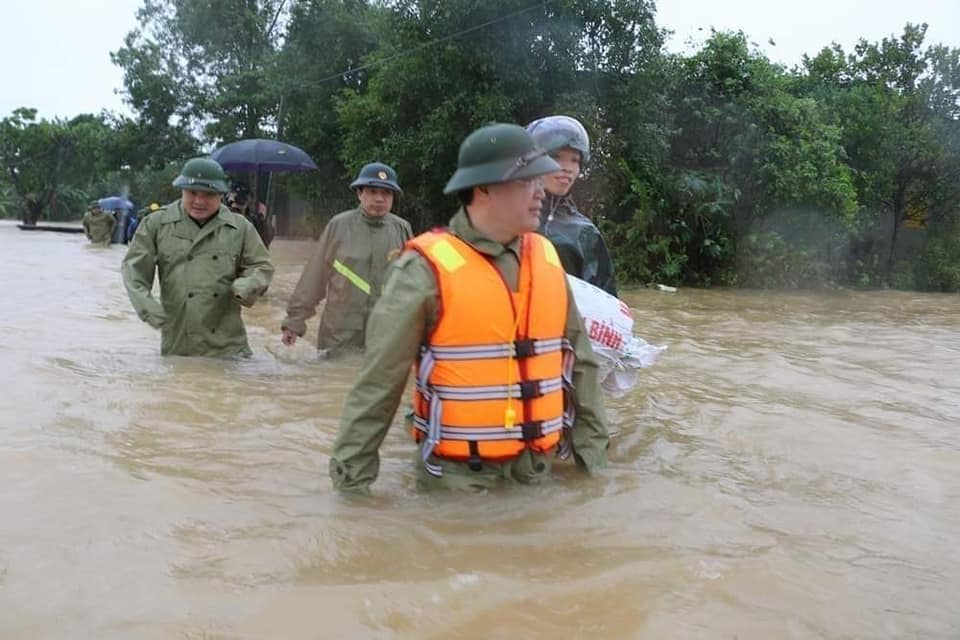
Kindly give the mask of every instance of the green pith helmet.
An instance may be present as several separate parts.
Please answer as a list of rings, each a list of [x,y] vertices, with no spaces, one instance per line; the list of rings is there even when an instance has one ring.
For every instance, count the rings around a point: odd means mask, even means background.
[[[101,207],[98,201],[99,200],[91,200],[89,204],[89,208],[92,210],[97,210],[101,209]]]
[[[357,177],[350,185],[351,190],[361,187],[373,187],[387,189],[398,194],[403,192],[398,183],[396,171],[391,167],[382,163],[375,162],[366,165],[361,169]]]
[[[537,148],[532,137],[522,127],[512,124],[495,123],[480,128],[469,134],[460,146],[457,170],[444,188],[445,195],[477,186],[537,177],[560,171],[560,166],[541,149]]]
[[[589,137],[583,125],[577,119],[563,115],[555,115],[538,119],[528,125],[526,129],[533,137],[537,145],[552,154],[567,146],[581,154],[581,164],[585,167],[589,161],[590,155],[590,148]]]
[[[211,158],[201,157],[189,160],[185,163],[179,175],[173,182],[173,186],[180,189],[226,194],[228,190],[225,174],[220,164]]]

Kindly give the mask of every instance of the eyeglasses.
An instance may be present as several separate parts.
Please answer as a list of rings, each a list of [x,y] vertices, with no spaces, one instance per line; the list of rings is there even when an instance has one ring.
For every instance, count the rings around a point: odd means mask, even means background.
[[[536,177],[534,178],[523,178],[510,181],[511,184],[516,184],[522,186],[525,191],[532,192],[544,189],[544,183],[542,177]]]

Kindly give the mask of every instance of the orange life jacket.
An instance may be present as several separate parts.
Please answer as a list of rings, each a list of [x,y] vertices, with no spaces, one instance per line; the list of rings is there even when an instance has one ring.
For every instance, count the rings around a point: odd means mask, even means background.
[[[429,472],[439,476],[443,470],[428,461],[429,455],[468,462],[475,469],[484,461],[502,461],[514,458],[527,448],[542,452],[549,451],[561,441],[561,431],[572,424],[572,405],[568,400],[574,353],[564,336],[568,302],[565,274],[554,247],[546,238],[530,232],[521,236],[518,291],[514,293],[490,259],[447,231],[433,231],[409,240],[407,247],[420,253],[433,268],[439,291],[439,318],[415,365],[417,385],[413,394],[414,421],[412,433],[421,446],[422,459]]]

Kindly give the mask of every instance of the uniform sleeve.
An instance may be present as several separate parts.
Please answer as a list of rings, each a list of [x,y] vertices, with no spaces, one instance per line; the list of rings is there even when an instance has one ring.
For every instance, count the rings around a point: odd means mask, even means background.
[[[331,222],[326,225],[315,250],[302,272],[299,280],[288,302],[286,316],[281,324],[281,328],[290,330],[302,337],[306,331],[306,321],[315,315],[318,304],[325,298],[330,277],[335,248],[336,222]]]
[[[606,415],[598,373],[598,364],[572,293],[567,284],[568,308],[565,335],[573,346],[576,356],[573,374],[574,400],[576,414],[572,431],[573,449],[577,464],[589,472],[593,472],[606,466],[609,435]]]
[[[379,473],[379,450],[400,404],[410,371],[427,331],[435,320],[437,292],[434,276],[420,255],[408,253],[397,259],[388,276],[385,291],[373,309],[367,327],[364,360],[359,376],[347,398],[330,463],[330,474],[334,487],[342,491],[367,492]]]
[[[90,218],[89,214],[85,214],[82,220],[82,225],[84,229],[85,236],[89,239],[91,239],[90,224]]]
[[[584,259],[584,270],[583,279],[616,297],[617,292],[613,266],[609,251],[602,235],[597,227],[592,225],[585,226],[581,234],[581,242]]]
[[[121,267],[122,278],[130,300],[139,318],[155,328],[161,328],[168,318],[162,306],[151,294],[155,275],[157,257],[156,230],[152,220],[148,220],[138,228],[130,245]]]
[[[244,236],[242,253],[239,259],[238,276],[233,282],[232,287],[234,294],[244,306],[250,307],[265,292],[273,277],[274,269],[269,253],[264,245],[262,240],[252,224],[245,224],[244,229]]]

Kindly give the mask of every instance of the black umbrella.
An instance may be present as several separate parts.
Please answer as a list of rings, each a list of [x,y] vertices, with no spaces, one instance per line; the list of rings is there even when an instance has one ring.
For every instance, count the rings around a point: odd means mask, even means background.
[[[220,147],[211,152],[210,157],[217,161],[226,171],[235,171],[298,172],[318,169],[315,163],[302,149],[280,141],[265,139],[244,139]]]
[[[261,194],[261,173],[300,172],[318,169],[315,163],[302,149],[280,141],[265,139],[244,139],[220,147],[211,152],[210,157],[219,162],[225,170],[233,172],[250,171],[254,175],[252,212],[257,212]],[[271,178],[267,191],[268,211],[268,221],[276,216],[272,211],[273,181]],[[263,236],[268,247],[273,235]],[[268,223],[268,228],[273,229],[273,225]]]

